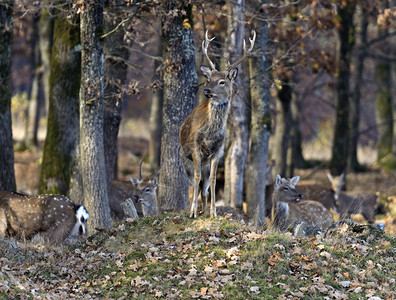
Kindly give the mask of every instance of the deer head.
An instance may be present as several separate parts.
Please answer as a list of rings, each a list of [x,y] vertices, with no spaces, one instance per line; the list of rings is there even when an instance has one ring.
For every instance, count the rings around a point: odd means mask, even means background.
[[[86,225],[89,215],[84,206],[76,203],[65,196],[61,195],[48,195],[28,196],[10,192],[0,192],[0,236],[5,236],[7,233],[12,236],[31,238],[33,236],[38,234],[51,242],[60,243],[64,242],[68,243],[72,243],[76,241],[87,233]]]
[[[158,170],[152,176],[144,178],[142,176],[142,172],[141,167],[142,169],[143,158],[139,165],[139,178],[131,177],[130,180],[134,188],[132,192],[133,194],[131,198],[141,204],[144,217],[153,216],[159,214],[159,210],[156,191],[158,186],[158,175],[164,164],[164,160]]]

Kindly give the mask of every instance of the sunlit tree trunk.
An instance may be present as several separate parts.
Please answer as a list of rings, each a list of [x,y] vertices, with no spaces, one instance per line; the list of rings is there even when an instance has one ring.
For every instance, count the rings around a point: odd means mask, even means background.
[[[0,190],[6,190],[13,191],[16,189],[14,165],[14,158],[12,132],[11,117],[11,61],[12,39],[12,18],[14,1],[9,0],[0,2],[0,150]]]
[[[246,183],[247,215],[253,219],[255,226],[262,226],[265,222],[265,173],[268,155],[268,145],[271,125],[270,102],[270,80],[268,70],[269,60],[266,54],[267,50],[268,36],[268,24],[265,20],[267,15],[260,11],[260,7],[252,7],[261,12],[260,17],[252,20],[252,26],[256,31],[257,35],[255,49],[256,55],[249,60],[250,79],[251,109],[250,138],[248,159],[245,177]]]
[[[246,99],[243,64],[238,65],[238,75],[235,81],[238,91],[232,95],[231,108],[228,123],[229,125],[227,138],[230,144],[225,160],[225,173],[224,196],[225,201],[233,207],[238,207],[242,209],[244,181],[244,171],[246,158],[248,150],[248,146],[249,132],[246,120]],[[238,0],[235,2],[230,2],[228,10],[228,26],[226,42],[225,55],[226,60],[232,63],[242,56],[243,50],[243,41],[245,37],[245,27],[243,10],[245,5],[245,0]]]
[[[161,158],[164,162],[164,166],[159,176],[159,191],[158,196],[161,207],[168,209],[183,209],[187,208],[188,202],[188,189],[189,183],[183,167],[180,149],[179,138],[179,129],[182,123],[194,107],[197,89],[197,78],[194,53],[195,54],[191,27],[192,21],[192,7],[188,1],[166,0],[161,3],[164,14],[162,18],[162,54],[164,62],[163,71],[164,94],[162,126],[161,151]],[[188,23],[183,25],[185,19]],[[174,14],[168,14],[171,10]],[[182,14],[187,11],[187,15]]]
[[[338,175],[345,171],[347,166],[347,160],[349,153],[350,132],[349,125],[349,90],[350,68],[351,54],[354,43],[354,34],[353,17],[356,5],[355,1],[346,1],[338,4],[338,18],[339,22],[338,31],[337,68],[337,80],[336,84],[337,96],[336,119],[332,151],[332,156],[329,165],[330,172],[334,175]]]
[[[104,58],[103,47],[101,39],[103,32],[103,1],[99,0],[92,2],[87,0],[81,14],[81,44],[82,48],[80,100],[80,137],[79,142],[81,161],[81,170],[83,185],[84,203],[90,215],[88,225],[91,235],[95,228],[109,228],[111,224],[110,211],[107,190],[103,140],[104,110],[104,102],[103,98],[104,90]]]
[[[65,16],[58,16],[55,21],[54,26],[54,46],[52,50],[52,60],[50,72],[50,88],[48,112],[47,125],[47,135],[44,144],[42,159],[42,164],[38,189],[40,193],[57,193],[66,194],[69,188],[69,184],[73,159],[78,140],[79,122],[79,104],[78,100],[79,96],[81,64],[80,39],[79,19],[77,15],[67,20]]]

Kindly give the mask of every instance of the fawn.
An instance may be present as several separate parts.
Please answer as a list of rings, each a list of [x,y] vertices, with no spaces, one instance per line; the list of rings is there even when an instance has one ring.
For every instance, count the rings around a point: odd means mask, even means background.
[[[238,61],[231,65],[231,63],[225,71],[218,71],[208,55],[208,46],[213,39],[208,39],[208,31],[205,35],[205,39],[202,43],[202,49],[211,68],[204,66],[199,67],[206,78],[208,84],[204,91],[207,101],[196,107],[189,116],[185,119],[180,128],[179,135],[183,165],[186,173],[193,188],[193,196],[190,213],[190,218],[196,218],[198,206],[197,200],[199,189],[201,189],[201,198],[204,203],[204,212],[207,207],[208,190],[210,185],[211,199],[210,217],[216,217],[215,194],[215,189],[217,168],[218,164],[224,153],[224,148],[226,133],[226,124],[230,109],[230,103],[232,95],[236,90],[234,82],[238,73],[236,66],[240,64],[247,56],[253,48],[256,36],[253,30],[253,38],[249,39],[251,44],[248,50],[244,41],[244,54]]]
[[[379,193],[374,194],[364,193],[347,192],[342,189],[346,187],[346,176],[344,171],[340,176],[332,176],[329,172],[327,175],[332,185],[334,191],[335,211],[339,214],[341,219],[345,217],[349,219],[351,214],[362,214],[366,221],[370,224],[375,223],[375,210],[378,204],[378,197]]]
[[[0,193],[0,236],[5,236],[7,232],[9,236],[13,236],[30,238],[37,234],[54,243],[72,243],[76,241],[87,233],[86,225],[89,215],[84,206],[76,203],[67,197],[62,195],[46,195],[28,196],[12,192],[4,191]]]
[[[301,177],[297,176],[290,179],[283,178],[279,175],[277,175],[275,180],[272,205],[272,212],[271,219],[273,224],[281,230],[286,230],[288,227],[297,225],[298,223],[305,222],[307,225],[321,228],[325,231],[333,222],[333,217],[329,210],[326,209],[320,202],[308,200],[301,201],[303,196],[296,189],[296,185]]]

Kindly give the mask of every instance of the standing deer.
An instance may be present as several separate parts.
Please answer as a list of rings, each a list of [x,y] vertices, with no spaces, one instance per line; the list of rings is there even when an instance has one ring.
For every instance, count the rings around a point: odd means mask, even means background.
[[[343,189],[346,185],[346,180],[345,173],[343,173],[339,176],[333,176],[328,172],[328,177],[332,185],[334,191],[335,211],[339,214],[341,219],[345,217],[349,219],[352,214],[362,214],[368,223],[371,224],[375,222],[375,211],[378,204],[378,193],[375,194],[350,192],[343,191]]]
[[[224,153],[224,148],[226,133],[226,125],[231,105],[230,105],[232,94],[237,91],[234,82],[238,73],[236,66],[240,64],[247,56],[252,51],[257,33],[253,32],[253,37],[250,41],[250,46],[247,50],[245,41],[243,47],[244,52],[242,57],[238,61],[233,64],[229,64],[227,70],[221,71],[216,70],[215,65],[210,59],[208,53],[208,46],[213,39],[208,39],[208,31],[205,35],[205,39],[202,43],[202,50],[211,68],[202,65],[200,68],[207,81],[208,85],[204,90],[207,101],[196,107],[188,117],[184,121],[181,126],[179,133],[179,138],[183,163],[185,171],[193,188],[193,196],[190,213],[190,218],[196,218],[198,205],[197,200],[199,189],[201,189],[201,200],[205,199],[204,206],[204,212],[207,207],[208,190],[210,185],[211,197],[210,217],[216,217],[215,194],[216,175],[218,163]]]
[[[50,241],[56,243],[72,243],[76,241],[87,233],[86,225],[89,215],[84,206],[76,203],[65,196],[61,195],[48,195],[28,196],[10,192],[4,191],[0,193],[0,236],[5,236],[8,232],[8,235],[13,236],[30,238],[37,234]]]
[[[302,195],[296,189],[296,185],[301,177],[297,176],[290,179],[283,178],[278,174],[275,181],[272,205],[272,223],[276,225],[279,229],[284,230],[291,226],[294,226],[304,221],[309,226],[313,226],[321,228],[325,231],[333,222],[333,217],[329,210],[326,209],[320,202],[308,200],[301,201]]]
[[[158,204],[156,191],[158,186],[158,175],[164,164],[163,162],[157,171],[152,176],[144,178],[142,176],[142,168],[143,158],[139,165],[139,178],[131,177],[130,180],[133,186],[132,195],[132,199],[137,202],[141,204],[143,215],[145,217],[152,216],[156,215],[160,213],[159,205]]]

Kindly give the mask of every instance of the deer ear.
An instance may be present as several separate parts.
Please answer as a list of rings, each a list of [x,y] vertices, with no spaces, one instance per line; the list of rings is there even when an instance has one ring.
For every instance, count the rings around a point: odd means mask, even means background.
[[[296,176],[290,179],[290,180],[294,187],[295,187],[298,182],[300,178],[300,176]]]
[[[330,182],[334,181],[333,180],[333,177],[332,176],[328,171],[327,176]]]
[[[232,68],[234,69],[229,70],[227,77],[230,79],[228,80],[235,81],[236,78],[238,73],[238,69],[236,68]]]
[[[281,184],[282,180],[281,176],[278,174],[276,175],[275,186],[279,186]]]
[[[211,70],[212,71],[209,67],[204,66],[200,66],[200,69],[205,77],[209,79],[211,74]]]
[[[133,186],[137,187],[139,182],[139,179],[134,177],[130,177],[130,180]]]

